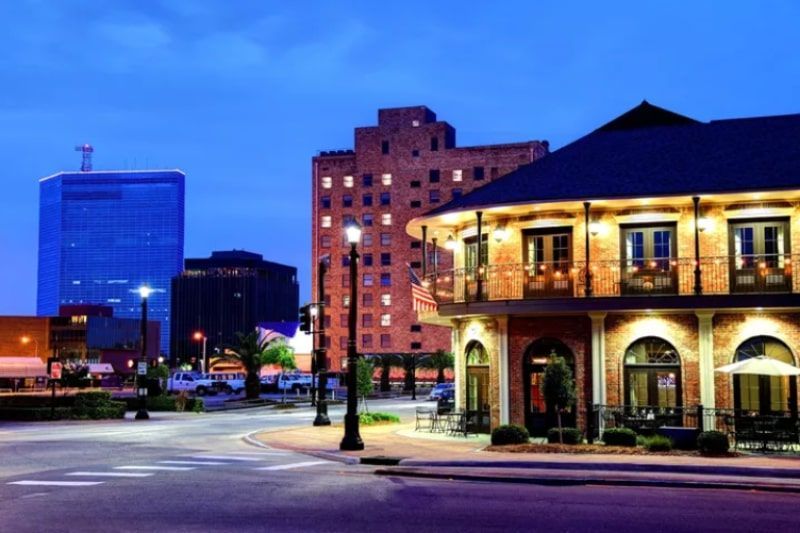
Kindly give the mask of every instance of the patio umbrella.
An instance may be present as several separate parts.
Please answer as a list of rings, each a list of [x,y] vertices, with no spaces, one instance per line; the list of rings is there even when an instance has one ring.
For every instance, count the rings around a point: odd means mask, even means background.
[[[788,364],[781,361],[764,356],[758,356],[720,367],[714,371],[730,374],[745,374],[775,376],[795,376],[800,375],[800,368]]]

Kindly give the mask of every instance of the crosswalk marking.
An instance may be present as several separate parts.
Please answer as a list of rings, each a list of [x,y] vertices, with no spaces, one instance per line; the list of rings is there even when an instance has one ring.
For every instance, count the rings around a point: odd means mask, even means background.
[[[228,460],[233,461],[261,461],[262,457],[238,456],[209,455],[195,455],[191,458],[205,460],[205,459],[212,460],[220,460],[224,461]]]
[[[79,471],[65,474],[68,476],[80,476],[103,477],[115,477],[138,478],[152,476],[154,473],[140,472],[101,472]]]
[[[159,461],[160,464],[188,465],[206,466],[223,465],[230,464],[225,462],[215,461],[197,461],[175,460],[165,460],[163,461]]]
[[[104,481],[67,481],[45,480],[22,480],[8,483],[6,484],[11,485],[34,486],[58,486],[69,487],[92,486],[99,485],[105,483]]]
[[[178,466],[169,466],[147,465],[132,465],[128,466],[119,466],[113,468],[120,470],[152,470],[175,471],[185,471],[194,470],[194,467]]]
[[[289,464],[268,466],[269,467],[262,467],[256,469],[258,470],[266,470],[270,471],[291,469],[298,468],[306,467],[316,465],[329,463],[329,461],[308,461],[304,462],[294,463]]]

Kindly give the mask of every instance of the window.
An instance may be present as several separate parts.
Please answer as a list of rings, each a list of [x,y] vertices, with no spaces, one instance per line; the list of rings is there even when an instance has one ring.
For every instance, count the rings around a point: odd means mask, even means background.
[[[419,324],[412,324],[410,327],[410,331],[415,333],[417,332],[421,332],[422,330],[422,326]]]
[[[325,306],[330,307],[331,305],[331,295],[326,293],[324,301]],[[328,279],[327,275],[325,278]]]
[[[326,335],[324,339],[324,344],[326,348],[330,348],[331,346],[331,337]]]
[[[431,137],[430,142],[430,150],[433,151],[438,151],[439,146],[438,137],[433,136],[435,137]]]
[[[482,166],[475,166],[477,167],[473,167],[473,179],[477,181],[478,180],[483,180],[484,178],[484,167]]]
[[[421,249],[421,241],[412,241],[410,244],[410,248],[413,249]]]
[[[681,390],[681,375],[680,360],[676,349],[670,344],[662,339],[655,337],[645,337],[633,343],[627,350],[625,354],[625,381],[626,405],[635,406],[647,406],[669,408],[679,407],[682,403]],[[677,423],[669,423],[665,419],[664,425],[672,426],[680,424],[680,414]]]
[[[366,292],[362,294],[362,305],[365,307],[372,307],[373,303],[373,297],[372,293],[368,293]]]
[[[390,226],[392,223],[392,217],[390,213],[385,213],[381,215],[381,222],[383,226]]]
[[[390,348],[391,346],[391,335],[389,334],[381,334],[380,336],[380,340],[381,348]]]
[[[410,349],[413,350],[420,350],[422,347],[422,343],[418,341],[415,341],[410,343]]]
[[[363,233],[365,234],[362,234],[362,243],[364,247],[372,246],[372,234],[367,233]]]
[[[363,214],[362,217],[362,226],[365,227],[369,227],[373,226],[373,215],[371,214]]]
[[[373,318],[372,314],[363,314],[362,317],[362,327],[372,327],[373,323]]]
[[[430,190],[429,193],[429,202],[433,204],[441,202],[440,201],[440,191],[438,190]]]
[[[791,268],[788,268],[790,248],[791,244],[789,226],[789,220],[765,220],[730,223],[729,244],[731,254],[734,258],[733,286],[731,292],[791,292]]]
[[[344,267],[349,267],[350,263],[349,255],[345,254],[341,256],[341,265]]]
[[[373,183],[373,178],[372,174],[364,174],[362,177],[362,186],[365,187],[371,187]]]
[[[369,287],[373,286],[373,275],[371,274],[363,274],[363,286],[365,287]]]
[[[433,169],[429,170],[429,182],[432,183],[438,183],[440,180],[440,171],[437,169]]]
[[[327,189],[333,188],[332,187],[332,177],[326,176],[321,178],[321,184],[322,188]]]
[[[346,313],[342,313],[344,314],[340,314],[340,327],[347,327],[348,325],[348,321],[349,315]]]
[[[390,153],[390,146],[389,141],[385,140],[381,142],[381,153],[385,155]]]
[[[349,287],[350,280],[349,279],[349,275],[347,274],[343,274],[341,280],[342,278],[342,287],[345,288]]]
[[[479,266],[478,263],[478,245],[477,236],[475,236],[464,239],[464,264],[466,269],[473,269]],[[480,265],[488,265],[488,235],[483,233],[481,240]]]
[[[452,171],[452,181],[455,182],[461,182],[463,178],[463,174],[461,169],[456,169]]]
[[[452,197],[453,199],[457,199],[461,197],[463,194],[463,192],[461,188],[455,188],[453,189],[452,190]]]
[[[390,186],[392,183],[392,175],[389,173],[386,173],[382,174],[382,184],[385,186]]]
[[[326,209],[330,208],[331,206],[331,197],[329,196],[322,196],[321,199],[321,208]]]
[[[637,226],[623,227],[621,231],[622,248],[621,255],[624,261],[621,275],[622,291],[626,294],[644,294],[675,293],[677,289],[677,269],[673,264],[676,248],[675,243],[676,233],[674,224],[667,226]]]
[[[364,255],[363,253],[361,258],[363,266],[368,267],[373,265],[373,255],[370,253],[365,253]]]
[[[792,411],[797,401],[797,380],[783,376],[771,376],[747,374],[733,375],[734,397],[734,408],[763,415],[784,416],[787,411]],[[763,355],[795,367],[794,358],[789,348],[778,339],[766,336],[757,336],[749,339],[740,345],[735,352],[734,361],[741,362],[751,358]]]
[[[347,349],[347,343],[348,341],[347,337],[340,337],[340,343],[339,341],[340,346],[340,349],[344,350]]]
[[[348,195],[343,195],[342,199],[343,207],[348,208],[352,207],[353,203],[353,199],[352,195],[346,194]]]
[[[343,177],[343,183],[344,187],[348,188],[352,188],[354,184],[354,179],[352,175],[348,175]]]
[[[413,149],[412,152],[412,157],[416,158],[419,157],[419,150],[417,149]]]
[[[410,264],[411,268],[416,269],[420,269],[421,267],[421,262],[419,261],[411,261]]]
[[[413,208],[420,208],[421,206],[421,201],[417,200],[412,200],[410,203],[410,207]]]
[[[373,340],[372,334],[363,334],[362,337],[362,347],[365,348],[372,348]]]
[[[391,305],[391,294],[387,293],[383,293],[385,294],[381,294],[381,306],[386,307],[392,306]]]
[[[342,302],[342,306],[345,308],[349,307],[350,298],[349,295],[343,295]]]
[[[385,314],[381,314],[381,326],[383,327],[387,327],[391,326],[391,315],[387,313]]]
[[[373,205],[373,199],[372,194],[364,194],[362,197],[362,205],[365,207],[369,207]]]
[[[420,188],[421,186],[421,181],[417,180],[412,180],[410,183],[410,187],[413,188]]]
[[[330,328],[332,324],[331,315],[326,314],[324,317],[324,327],[326,328]]]
[[[381,253],[380,256],[381,262],[381,266],[390,266],[391,264],[391,253]]]
[[[380,205],[383,206],[389,206],[391,203],[391,194],[388,192],[382,192],[380,195]]]
[[[391,274],[389,273],[381,273],[381,275],[380,282],[381,286],[386,287],[391,286]]]
[[[325,215],[321,217],[321,227],[324,228],[330,228],[332,224],[332,217],[328,215]]]
[[[391,245],[391,234],[389,233],[381,233],[380,236],[380,241],[382,246],[387,246]]]
[[[322,237],[321,235],[321,247],[326,248],[330,248],[331,246],[331,240],[332,242],[331,236],[327,235],[323,235]]]

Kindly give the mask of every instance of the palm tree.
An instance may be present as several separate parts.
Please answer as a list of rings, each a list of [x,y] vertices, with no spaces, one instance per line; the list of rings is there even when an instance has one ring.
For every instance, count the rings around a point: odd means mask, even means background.
[[[240,332],[236,333],[237,341],[237,345],[226,347],[218,357],[218,359],[235,362],[241,364],[246,373],[245,385],[246,395],[246,399],[257,399],[260,394],[260,370],[264,363],[264,353],[268,343],[264,340],[260,340],[256,330],[246,335]]]
[[[454,368],[454,356],[452,352],[447,352],[440,349],[421,360],[419,366],[424,368],[437,370],[437,374],[436,383],[442,383],[445,381],[445,370]]]
[[[382,392],[386,392],[390,391],[390,373],[392,368],[402,368],[404,365],[403,357],[395,354],[382,354],[368,357],[376,368],[380,368],[381,374],[380,373],[379,390]]]

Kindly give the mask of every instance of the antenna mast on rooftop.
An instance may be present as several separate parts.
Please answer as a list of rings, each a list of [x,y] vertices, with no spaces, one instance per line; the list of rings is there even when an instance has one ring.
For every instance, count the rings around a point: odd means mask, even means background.
[[[92,170],[92,154],[94,150],[92,146],[88,144],[83,145],[75,147],[75,151],[79,151],[82,152],[81,172],[88,172]]]

